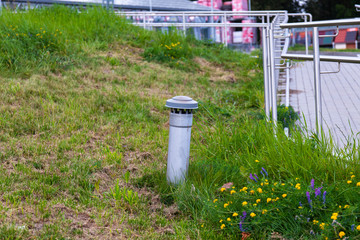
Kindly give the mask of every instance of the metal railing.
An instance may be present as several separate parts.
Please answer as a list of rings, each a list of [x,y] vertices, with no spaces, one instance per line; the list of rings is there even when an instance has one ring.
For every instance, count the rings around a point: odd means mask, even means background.
[[[290,14],[285,11],[208,11],[204,11],[196,12],[198,11],[178,12],[144,12],[119,12],[120,15],[123,15],[130,20],[132,20],[134,25],[141,26],[150,30],[153,27],[177,27],[182,29],[185,35],[188,28],[201,27],[207,27],[212,28],[217,27],[221,28],[223,33],[222,42],[226,47],[228,43],[227,35],[225,34],[226,30],[232,27],[250,27],[261,28],[268,27],[274,17],[279,15],[300,16],[311,19],[311,14],[294,13]],[[261,23],[235,23],[230,21],[235,19],[236,16],[249,17],[256,17],[261,18]],[[166,18],[173,18],[172,22],[154,22],[161,17]]]
[[[360,25],[360,19],[356,18],[351,19],[332,20],[322,21],[316,21],[305,23],[284,23],[279,26],[283,29],[300,28],[307,27],[305,28],[312,27],[313,29],[313,55],[305,54],[290,54],[286,52],[286,51],[282,53],[281,57],[285,59],[308,60],[313,60],[314,64],[314,79],[315,101],[316,123],[316,131],[319,136],[322,129],[322,113],[321,90],[321,74],[330,72],[321,72],[320,67],[320,61],[338,62],[340,67],[340,63],[360,63],[360,57],[330,56],[326,56],[320,55],[319,46],[319,37],[325,37],[325,35],[319,35],[319,27],[337,26],[350,25]]]
[[[287,11],[240,11],[238,12],[220,11],[214,12],[122,12],[118,14],[124,15],[127,19],[132,20],[134,25],[140,26],[147,29],[154,27],[178,27],[186,35],[188,28],[199,27],[217,27],[222,29],[222,43],[226,46],[228,42],[227,34],[227,29],[231,27],[253,27],[260,28],[261,33],[262,51],[263,56],[265,112],[267,119],[272,121],[276,128],[277,120],[278,88],[280,80],[285,80],[285,104],[289,107],[289,72],[290,64],[282,55],[287,52],[290,41],[290,34],[289,30],[280,28],[280,25],[288,22],[289,16],[296,17],[302,17],[305,22],[312,22],[312,18],[311,14],[305,13],[287,13]],[[240,23],[228,22],[237,16],[256,17],[261,18],[261,23]],[[157,18],[161,17],[174,18],[171,22],[155,22]],[[305,28],[305,36],[306,56],[308,53],[308,35],[307,28]],[[281,79],[280,74],[281,71],[285,71],[285,78]]]

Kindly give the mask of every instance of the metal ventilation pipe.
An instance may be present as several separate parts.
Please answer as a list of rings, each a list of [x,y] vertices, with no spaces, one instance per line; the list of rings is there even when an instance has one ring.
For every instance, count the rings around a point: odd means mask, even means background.
[[[168,147],[167,172],[167,179],[168,183],[173,184],[177,184],[184,181],[188,171],[189,161],[190,147],[191,131],[193,115],[192,113],[193,109],[198,109],[198,103],[191,98],[186,96],[177,96],[170,99],[168,99],[165,106],[171,109],[170,114],[169,146]]]

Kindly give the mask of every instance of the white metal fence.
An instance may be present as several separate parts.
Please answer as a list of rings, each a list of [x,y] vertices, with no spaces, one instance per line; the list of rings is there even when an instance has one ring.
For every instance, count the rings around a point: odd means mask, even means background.
[[[235,27],[249,27],[258,28],[261,33],[261,41],[263,58],[264,80],[265,111],[267,118],[273,122],[276,127],[277,115],[278,93],[279,81],[285,81],[285,91],[286,105],[289,106],[289,70],[290,66],[289,61],[282,57],[282,54],[286,53],[290,42],[290,33],[288,29],[283,29],[279,26],[288,22],[289,16],[296,17],[301,17],[305,22],[311,22],[312,18],[310,14],[304,13],[289,13],[286,11],[243,11],[239,12],[219,11],[214,12],[126,12],[118,13],[133,21],[134,25],[140,26],[146,29],[150,29],[158,27],[176,27],[187,35],[187,29],[192,28],[221,28],[222,42],[225,46],[228,44],[227,33],[228,28]],[[234,17],[254,17],[259,18],[259,22],[249,23],[242,23],[232,22]],[[305,36],[306,50],[306,56],[308,53],[308,49],[307,28]],[[161,22],[157,22],[157,19],[166,19]],[[279,75],[282,70],[286,74]]]

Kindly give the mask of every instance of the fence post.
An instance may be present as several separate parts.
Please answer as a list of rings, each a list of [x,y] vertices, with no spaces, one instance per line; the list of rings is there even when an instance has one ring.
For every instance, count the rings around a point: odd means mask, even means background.
[[[308,55],[308,30],[309,29],[305,28],[305,45],[306,49],[305,52],[306,50],[306,55]],[[304,16],[304,22],[307,22],[307,16]]]
[[[225,39],[225,45],[227,48],[228,44],[227,29],[227,15],[225,11],[224,15],[225,21],[224,20],[225,27],[224,25]]]
[[[321,94],[320,63],[319,40],[319,36],[318,27],[313,27],[313,46],[314,56],[313,60],[314,66],[314,82],[315,98],[315,102],[316,122],[316,131],[319,137],[322,126],[322,111]]]
[[[184,36],[186,36],[186,30],[185,21],[186,21],[185,17],[185,13],[182,13],[182,17],[183,29]]]
[[[275,58],[274,39],[274,24],[272,23],[271,22],[269,34],[270,42],[269,47],[270,45],[270,60],[271,80],[271,89],[272,95],[271,93],[272,103],[272,109],[271,107],[272,113],[272,119],[274,126],[274,132],[276,131],[277,121],[277,92],[276,83],[275,62]]]
[[[145,30],[146,28],[146,17],[144,16],[146,16],[144,11],[143,16],[143,26]]]
[[[270,118],[270,106],[269,87],[269,81],[268,62],[268,36],[267,38],[268,33],[268,29],[264,27],[262,29],[262,37],[263,57],[263,62],[264,82],[264,95],[265,109],[265,113],[268,121]]]

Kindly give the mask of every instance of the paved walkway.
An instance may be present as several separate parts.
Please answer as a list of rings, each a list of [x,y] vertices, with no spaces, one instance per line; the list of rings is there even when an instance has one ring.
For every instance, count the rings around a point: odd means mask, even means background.
[[[333,139],[339,147],[343,147],[349,138],[354,138],[360,131],[360,64],[354,64],[342,63],[340,72],[333,74],[321,74],[323,127],[326,134],[330,131]],[[309,61],[296,64],[290,71],[290,105],[294,107],[295,111],[299,112],[302,116],[302,122],[306,122],[307,128],[315,131],[315,112],[313,63]],[[336,71],[338,67],[337,63],[325,62],[321,62],[321,71]]]

